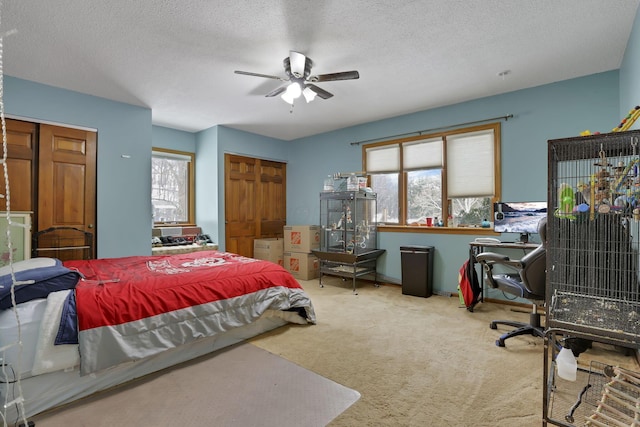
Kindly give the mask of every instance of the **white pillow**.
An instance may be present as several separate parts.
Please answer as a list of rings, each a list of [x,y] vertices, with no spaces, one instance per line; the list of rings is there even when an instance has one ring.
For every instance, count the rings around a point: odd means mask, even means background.
[[[61,314],[65,300],[71,290],[51,292],[47,298],[47,306],[44,314],[36,347],[33,367],[31,371],[32,375],[38,375],[50,372],[69,369],[79,365],[80,361],[78,345],[69,344],[61,345],[54,345],[55,338],[58,332]]]

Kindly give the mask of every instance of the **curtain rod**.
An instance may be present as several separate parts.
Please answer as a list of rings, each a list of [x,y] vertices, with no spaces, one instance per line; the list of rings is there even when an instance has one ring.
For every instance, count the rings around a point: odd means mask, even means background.
[[[453,125],[434,128],[399,134],[383,137],[366,140],[351,142],[350,145],[359,145],[363,143],[378,141],[412,135],[421,135],[424,133],[432,132],[437,130],[441,130],[459,127],[469,125],[487,122],[497,120],[503,120],[508,121],[508,119],[513,118],[513,114],[508,114],[508,115],[480,120],[472,121]]]

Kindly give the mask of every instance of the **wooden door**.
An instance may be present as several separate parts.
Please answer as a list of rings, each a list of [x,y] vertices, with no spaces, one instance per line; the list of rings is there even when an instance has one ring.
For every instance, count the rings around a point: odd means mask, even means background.
[[[15,211],[33,212],[36,198],[35,179],[36,173],[35,162],[37,150],[36,137],[36,124],[16,120],[6,119],[7,148],[7,171],[10,187],[10,210]],[[7,196],[6,192],[4,171],[0,167],[0,194]],[[6,197],[0,199],[0,211],[6,211]]]
[[[259,178],[258,192],[259,208],[259,225],[256,236],[258,238],[283,237],[283,228],[286,223],[286,164],[278,162],[261,160],[259,163],[259,169],[260,173]]]
[[[37,231],[41,231],[54,227],[65,227],[61,232],[44,234],[37,244],[38,256],[52,256],[63,260],[72,259],[93,258],[95,254],[96,208],[96,132],[66,128],[42,124],[40,128],[38,163],[39,167],[38,186],[38,210]],[[85,232],[91,233],[91,239],[87,242]],[[66,228],[78,229],[80,233],[67,230]],[[91,246],[89,252],[85,246]]]
[[[225,247],[227,251],[253,258],[253,242],[255,238],[283,237],[283,227],[286,222],[286,164],[230,154],[225,154]]]

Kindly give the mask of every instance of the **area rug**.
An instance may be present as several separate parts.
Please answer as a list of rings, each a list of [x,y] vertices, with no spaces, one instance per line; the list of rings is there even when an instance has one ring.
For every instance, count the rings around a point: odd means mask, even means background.
[[[325,426],[360,398],[360,393],[314,373],[267,351],[248,343],[242,343],[131,383],[32,418],[38,427],[109,426],[120,425],[155,426]]]

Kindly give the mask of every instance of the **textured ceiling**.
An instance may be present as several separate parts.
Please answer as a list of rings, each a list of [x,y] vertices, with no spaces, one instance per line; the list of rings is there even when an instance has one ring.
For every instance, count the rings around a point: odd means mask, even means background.
[[[4,39],[3,71],[8,75],[152,109],[153,124],[196,132],[219,124],[267,136],[289,140],[362,123],[619,68],[640,0],[481,0],[323,0],[108,0],[4,0],[0,14]],[[276,80],[234,74],[235,69],[285,77],[282,62],[292,49],[304,53],[314,61],[313,75],[358,69],[360,80],[317,83],[335,97],[306,104],[302,98],[292,108],[278,97],[270,98],[263,96],[281,84]],[[498,73],[509,70],[507,75],[499,78]]]

